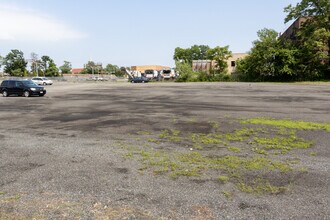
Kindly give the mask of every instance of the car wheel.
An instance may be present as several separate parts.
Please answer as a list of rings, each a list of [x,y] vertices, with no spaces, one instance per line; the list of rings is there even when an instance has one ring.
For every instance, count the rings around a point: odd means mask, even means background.
[[[47,85],[46,81],[45,83],[44,81],[43,85]]]
[[[30,96],[30,92],[28,91],[24,91],[23,96],[25,97],[29,97]]]
[[[145,83],[145,81],[142,81],[142,83]]]
[[[2,93],[3,97],[7,97],[8,96],[8,92],[7,91],[3,91]]]
[[[134,83],[134,80],[132,80],[131,83]]]

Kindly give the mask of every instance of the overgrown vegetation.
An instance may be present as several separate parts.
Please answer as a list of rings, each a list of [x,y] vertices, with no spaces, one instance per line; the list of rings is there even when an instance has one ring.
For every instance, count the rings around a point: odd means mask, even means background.
[[[254,45],[248,57],[238,63],[237,70],[240,80],[251,81],[295,81],[318,80],[330,80],[330,74],[329,60],[330,55],[329,51],[330,41],[330,22],[329,20],[330,2],[322,0],[303,0],[294,6],[290,5],[283,10],[288,14],[284,21],[287,22],[300,18],[304,19],[303,25],[297,29],[293,30],[291,36],[284,36],[278,37],[280,34],[273,30],[269,29],[264,29],[258,32],[259,39],[254,42]]]
[[[227,66],[228,68],[227,60],[232,56],[232,52],[229,50],[229,46],[222,47],[218,46],[214,48],[204,45],[195,45],[190,48],[185,48],[187,49],[176,47],[174,54],[174,59],[176,63],[176,69],[179,74],[179,76],[176,81],[179,82],[205,82],[226,81],[230,81],[230,76],[228,75]],[[208,71],[200,71],[194,72],[192,69],[192,64],[193,60],[215,60],[215,66]]]
[[[302,137],[298,137],[297,131],[302,129],[312,131],[319,130],[323,130],[327,131],[329,124],[324,124],[290,120],[286,119],[279,120],[263,118],[254,118],[250,119],[234,120],[229,123],[236,123],[237,129],[225,132],[220,129],[224,126],[217,122],[211,121],[206,122],[212,130],[203,133],[181,130],[174,128],[165,129],[158,133],[147,131],[137,132],[139,137],[144,136],[143,138],[139,139],[138,144],[121,144],[121,148],[124,149],[124,157],[130,159],[135,159],[141,162],[140,173],[146,175],[167,175],[174,179],[181,177],[196,178],[212,178],[223,184],[232,183],[243,192],[254,193],[267,193],[276,194],[285,191],[290,185],[293,180],[287,177],[295,173],[306,172],[306,168],[302,167],[298,167],[299,160],[287,160],[279,155],[288,154],[295,154],[294,151],[302,151],[312,148],[315,143],[311,140],[306,140]],[[175,120],[173,126],[179,123],[188,123],[192,126],[199,121],[192,121],[182,122]],[[277,175],[280,180],[285,177],[288,181],[277,181],[271,178],[272,174]],[[317,155],[311,151],[310,156]]]
[[[286,82],[291,81],[309,81],[330,80],[330,54],[329,50],[330,46],[330,18],[329,14],[330,8],[330,1],[324,0],[302,0],[294,6],[290,5],[283,10],[288,14],[284,22],[291,22],[297,19],[301,18],[305,21],[300,27],[293,30],[291,36],[282,35],[273,29],[267,28],[258,31],[258,39],[254,41],[248,56],[243,59],[238,60],[235,74],[228,76],[224,70],[228,67],[225,61],[231,56],[227,47],[217,47],[213,49],[205,45],[195,45],[188,49],[176,48],[174,54],[174,61],[183,61],[185,65],[191,66],[193,60],[203,60],[207,59],[216,61],[216,68],[208,72],[198,72],[194,73],[186,68],[182,69],[179,63],[180,75],[179,82],[204,81],[251,81],[255,82],[266,81]],[[216,51],[217,56],[210,56],[212,49]]]

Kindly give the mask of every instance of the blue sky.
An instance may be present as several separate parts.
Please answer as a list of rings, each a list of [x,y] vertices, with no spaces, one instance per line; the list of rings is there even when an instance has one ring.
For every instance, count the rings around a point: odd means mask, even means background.
[[[26,58],[30,58],[32,51],[40,56],[47,55],[54,59],[58,66],[62,65],[64,60],[70,61],[73,67],[81,67],[90,60],[101,62],[104,66],[109,63],[121,66],[144,65],[161,65],[174,66],[173,56],[175,47],[185,48],[195,45],[224,46],[229,45],[229,49],[233,52],[246,52],[251,49],[253,41],[257,39],[257,31],[267,27],[282,33],[291,23],[284,24],[284,19],[286,15],[283,11],[284,7],[290,4],[296,4],[299,0],[206,0],[202,1],[191,0],[57,0],[0,0],[0,55],[5,56],[12,49],[18,49],[23,51]]]

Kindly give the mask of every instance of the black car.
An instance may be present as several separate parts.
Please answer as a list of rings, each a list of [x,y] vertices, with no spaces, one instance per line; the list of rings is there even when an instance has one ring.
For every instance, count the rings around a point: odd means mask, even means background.
[[[143,76],[139,77],[135,77],[132,79],[131,80],[132,83],[144,83],[149,82],[149,79]]]
[[[1,83],[0,87],[0,91],[4,97],[6,97],[10,95],[15,95],[28,97],[34,95],[40,96],[44,96],[46,94],[46,90],[42,86],[38,86],[37,84],[30,80],[5,80]]]

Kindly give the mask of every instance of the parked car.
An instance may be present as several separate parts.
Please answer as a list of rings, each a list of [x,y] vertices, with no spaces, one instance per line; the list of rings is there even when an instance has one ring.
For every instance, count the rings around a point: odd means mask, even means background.
[[[35,77],[31,79],[31,80],[39,85],[52,85],[53,83],[53,81],[45,77]]]
[[[44,87],[38,85],[31,80],[5,80],[1,83],[0,87],[0,91],[4,97],[6,97],[10,95],[15,95],[28,97],[34,95],[40,96],[44,96],[46,93],[46,89],[45,91]]]
[[[135,78],[131,79],[131,83],[145,83],[149,82],[149,79],[143,76],[139,77],[133,77]]]
[[[91,80],[98,81],[108,81],[108,79],[98,76],[95,76],[91,78]]]

